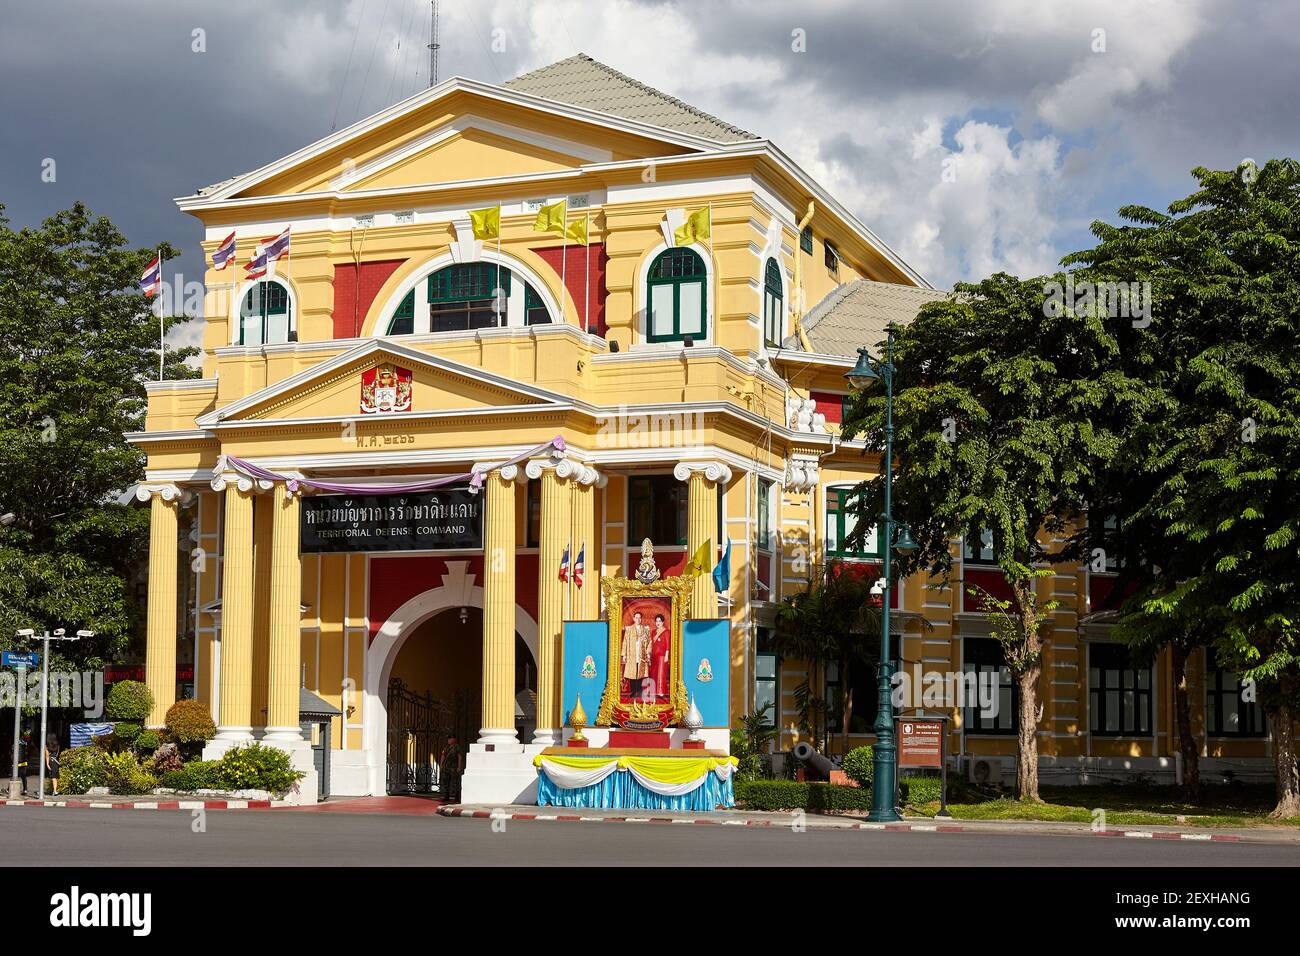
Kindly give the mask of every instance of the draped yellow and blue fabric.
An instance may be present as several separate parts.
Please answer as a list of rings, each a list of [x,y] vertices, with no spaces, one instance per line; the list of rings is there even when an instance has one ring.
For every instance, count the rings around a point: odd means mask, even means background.
[[[480,240],[500,238],[500,206],[489,207],[489,208],[470,210],[469,213],[474,237]]]
[[[738,762],[735,757],[589,756],[544,755],[536,756],[534,762],[538,769],[538,804],[577,807],[631,808],[706,811],[734,805],[733,773]]]
[[[567,199],[552,204],[542,206],[539,210],[533,225],[534,232],[551,233],[560,236],[564,235],[565,222],[567,207]]]
[[[711,210],[708,206],[696,211],[686,218],[685,222],[674,231],[674,245],[679,247],[690,245],[697,242],[709,240],[711,236]]]

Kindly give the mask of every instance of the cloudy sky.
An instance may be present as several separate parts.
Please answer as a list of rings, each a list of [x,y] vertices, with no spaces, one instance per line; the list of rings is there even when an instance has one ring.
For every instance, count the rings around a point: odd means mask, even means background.
[[[1087,224],[1131,202],[1160,206],[1190,191],[1192,166],[1233,167],[1243,159],[1300,155],[1300,17],[1292,0],[803,0],[799,3],[647,0],[441,0],[441,73],[495,82],[580,51],[779,144],[938,287],[1004,270],[1024,275],[1051,268],[1062,255],[1088,243]],[[0,199],[14,224],[30,224],[80,198],[116,221],[140,246],[165,239],[188,251],[168,269],[201,275],[198,222],[178,212],[171,199],[279,157],[427,85],[428,0],[167,0],[40,0],[0,11]],[[52,158],[56,181],[41,179]]]

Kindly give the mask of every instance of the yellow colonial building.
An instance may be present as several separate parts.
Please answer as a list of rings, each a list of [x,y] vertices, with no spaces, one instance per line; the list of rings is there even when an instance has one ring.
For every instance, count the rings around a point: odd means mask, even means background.
[[[674,576],[706,542],[716,561],[730,541],[732,573],[721,595],[704,574],[691,591],[689,616],[730,619],[729,684],[731,723],[771,701],[783,751],[799,737],[795,692],[807,669],[772,652],[774,609],[830,557],[872,564],[871,541],[853,554],[842,545],[853,524],[843,494],[877,467],[860,442],[842,440],[837,425],[854,352],[940,294],[776,146],[580,55],[498,85],[454,77],[277,161],[177,200],[203,223],[208,260],[234,235],[235,262],[208,270],[201,378],[150,384],[146,430],[131,437],[148,455],[139,495],[152,509],[146,675],[156,698],[154,726],[174,699],[177,644],[193,649],[193,695],[210,704],[220,731],[210,751],[261,738],[324,770],[336,795],[428,789],[463,760],[465,801],[509,802],[525,797],[534,778],[530,755],[564,738],[559,690],[562,621],[599,618],[599,580],[634,573],[648,538],[661,573]],[[1066,567],[1043,586],[1061,602],[1049,639],[1042,754],[1076,776],[1109,760],[1173,767],[1167,662],[1140,675],[1104,651],[1104,625],[1090,607],[1099,574]],[[966,606],[964,582],[985,573],[974,541],[950,586],[909,579],[896,588],[902,667],[997,669],[981,617]],[[1006,757],[1015,752],[1008,724],[972,724],[955,709],[949,753]],[[288,229],[290,249],[262,276],[245,267]],[[850,744],[869,740],[870,713],[844,730]],[[561,227],[540,232],[538,212],[560,208]],[[1262,758],[1263,737],[1223,752]],[[499,230],[485,230],[473,210],[499,210]],[[324,703],[305,725],[303,688]],[[710,745],[726,749],[727,727],[705,728]],[[1209,755],[1221,749],[1198,709]],[[828,674],[817,694],[843,693]]]

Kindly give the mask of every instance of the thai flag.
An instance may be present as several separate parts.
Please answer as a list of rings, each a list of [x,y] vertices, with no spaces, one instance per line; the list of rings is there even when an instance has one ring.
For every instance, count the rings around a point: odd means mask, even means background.
[[[232,231],[229,236],[225,238],[214,252],[212,258],[213,267],[218,271],[223,270],[234,261],[236,248],[235,239],[235,232]]]
[[[268,262],[277,260],[290,251],[290,226],[286,228],[281,234],[267,241],[264,247],[264,251]]]
[[[573,580],[580,589],[583,585],[583,579],[585,571],[585,564],[584,560],[585,552],[585,541],[579,551],[576,558],[573,570]]]
[[[562,556],[561,562],[558,575],[560,581],[568,583],[569,577],[569,548],[567,545]]]
[[[140,280],[140,288],[147,297],[151,297],[159,292],[162,284],[161,273],[161,256],[155,256],[148,265],[142,274]]]
[[[266,276],[268,271],[267,258],[265,249],[259,249],[245,267],[247,279],[259,279]]]

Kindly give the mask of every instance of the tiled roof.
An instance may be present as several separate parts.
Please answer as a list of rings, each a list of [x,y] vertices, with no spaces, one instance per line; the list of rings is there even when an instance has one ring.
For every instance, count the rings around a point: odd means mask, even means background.
[[[891,323],[902,325],[912,321],[923,304],[946,298],[948,293],[898,284],[866,280],[858,280],[842,285],[830,293],[803,317],[802,324],[815,353],[853,357],[860,346],[873,347],[886,337],[886,328]],[[783,348],[801,349],[797,334],[785,339]]]
[[[503,85],[510,89],[579,107],[600,111],[638,122],[727,143],[759,139],[755,135],[723,121],[680,100],[646,85],[584,54],[578,54],[507,81]]]

